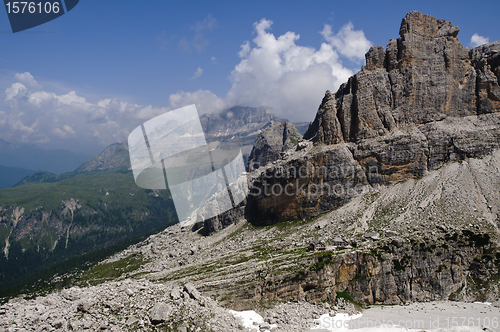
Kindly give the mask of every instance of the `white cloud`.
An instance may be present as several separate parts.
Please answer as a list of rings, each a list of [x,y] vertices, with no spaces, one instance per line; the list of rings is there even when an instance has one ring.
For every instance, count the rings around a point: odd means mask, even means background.
[[[59,104],[64,105],[72,106],[73,109],[78,108],[83,110],[88,108],[91,107],[91,104],[87,102],[85,98],[83,97],[78,96],[75,91],[72,91],[64,95],[56,96],[55,97],[59,103]]]
[[[68,125],[63,125],[63,127],[64,131],[70,134],[74,134],[73,135],[77,133],[72,129],[72,127]]]
[[[11,85],[11,87],[6,89],[5,92],[6,96],[5,101],[14,101],[14,100],[19,98],[20,97],[25,97],[28,93],[28,91],[26,87],[21,83],[15,83]]]
[[[239,51],[238,55],[240,58],[244,58],[247,57],[249,53],[251,48],[250,46],[250,42],[248,41],[247,41],[239,47],[241,47],[240,53]]]
[[[193,79],[199,78],[203,73],[203,69],[200,67],[199,66],[195,72],[193,77],[191,77],[191,81]]]
[[[29,72],[15,74],[15,79],[5,91],[4,103],[0,107],[0,138],[13,142],[46,143],[44,147],[83,149],[90,146],[101,148],[112,143],[125,140],[130,132],[143,122],[166,112],[186,105],[195,104],[200,114],[216,111],[235,105],[250,106],[270,105],[276,115],[294,121],[311,121],[326,90],[334,91],[354,73],[343,64],[342,59],[360,59],[371,43],[366,40],[362,31],[355,31],[350,22],[335,35],[327,24],[321,33],[326,40],[317,48],[298,45],[300,35],[290,31],[278,36],[268,32],[273,22],[263,19],[254,24],[255,38],[242,44],[239,54],[240,61],[229,75],[232,86],[223,99],[209,90],[198,90],[193,92],[179,91],[169,96],[169,105],[162,107],[144,106],[116,99],[88,100],[76,91],[61,93],[61,86],[55,92],[48,88],[41,91],[41,86]],[[192,27],[195,33],[208,31],[216,27],[216,21],[210,17]],[[192,78],[200,77],[204,71],[199,67]],[[190,41],[188,47],[195,47]]]
[[[359,61],[364,59],[365,54],[373,44],[366,38],[363,31],[359,30],[357,31],[353,30],[353,24],[349,22],[341,28],[341,29],[337,34],[333,34],[331,25],[324,24],[324,28],[321,32],[322,36],[336,49],[343,55],[350,59]]]
[[[59,142],[57,146],[68,148],[74,147],[82,149],[92,146],[97,149],[118,141],[125,140],[129,132],[146,120],[166,112],[172,108],[164,107],[143,106],[114,99],[104,99],[93,103],[74,91],[63,94],[58,94],[51,91],[33,91],[27,88],[23,83],[15,82],[5,90],[5,102],[0,109],[0,137],[11,142],[38,143],[54,143]],[[15,77],[32,78],[31,74],[25,73]]]
[[[18,81],[31,88],[41,88],[41,86],[28,71],[23,73],[16,73],[14,77]]]
[[[63,139],[68,137],[67,133],[59,128],[54,128],[53,130],[53,134],[57,137]]]
[[[207,90],[200,90],[193,92],[187,92],[181,91],[170,95],[168,107],[154,107],[150,105],[145,106],[108,98],[93,102],[73,91],[63,94],[58,94],[51,91],[39,91],[33,92],[22,83],[14,82],[5,91],[5,102],[0,112],[0,138],[13,142],[36,143],[45,143],[52,148],[56,142],[56,147],[84,149],[90,146],[98,149],[113,143],[125,140],[130,132],[145,121],[169,111],[186,105],[195,104],[201,113],[210,112],[226,108],[228,104],[221,98]]]
[[[476,33],[471,37],[470,46],[475,47],[485,44],[489,43],[489,39],[490,38],[481,36]]]
[[[31,103],[35,105],[39,106],[43,103],[48,103],[52,102],[52,103],[56,100],[56,96],[54,93],[50,93],[45,91],[38,91],[40,92],[35,92],[30,94],[28,100]]]
[[[263,19],[253,25],[257,36],[253,39],[254,47],[248,41],[241,45],[241,49],[238,55],[242,59],[229,76],[233,84],[227,95],[227,102],[230,104],[255,106],[270,105],[276,115],[292,120],[311,121],[313,118],[324,92],[329,89],[334,91],[353,74],[352,70],[344,67],[340,59],[340,54],[352,59],[359,59],[358,55],[367,51],[371,44],[364,36],[363,31],[354,31],[351,23],[343,27],[338,34],[332,36],[331,29],[322,33],[328,43],[322,43],[319,49],[297,45],[300,36],[293,32],[288,32],[278,37],[266,31],[272,26],[272,21]]]
[[[230,106],[225,100],[219,97],[213,93],[207,90],[198,90],[194,92],[190,92],[180,91],[174,94],[171,94],[169,98],[170,109],[176,109],[188,105],[195,104],[199,113],[209,113],[223,109]]]

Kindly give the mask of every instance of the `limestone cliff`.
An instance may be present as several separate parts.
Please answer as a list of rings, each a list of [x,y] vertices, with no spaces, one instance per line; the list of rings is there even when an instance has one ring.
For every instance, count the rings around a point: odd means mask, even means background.
[[[343,205],[358,194],[410,178],[419,178],[446,163],[486,155],[500,147],[500,41],[469,49],[459,43],[458,36],[459,28],[446,21],[416,11],[408,13],[402,21],[399,39],[389,41],[386,48],[373,46],[366,55],[366,65],[334,94],[327,90],[315,118],[303,137],[313,144],[299,144],[296,153],[283,157],[279,163],[262,167],[249,175],[252,191],[243,214],[233,222],[245,218],[258,225],[270,224],[286,220],[307,218]],[[218,218],[220,225],[231,223],[224,215]],[[277,188],[288,188],[289,194],[277,193]],[[213,222],[208,220],[206,227],[214,230]]]
[[[470,50],[459,43],[458,36],[459,28],[448,22],[415,11],[407,14],[401,24],[399,40],[389,40],[385,50],[381,46],[371,48],[366,55],[366,65],[346,83],[342,85],[334,96],[328,92],[313,123],[305,134],[305,138],[327,144],[336,144],[342,142],[357,142],[386,135],[397,127],[408,125],[419,125],[442,120],[448,117],[460,117],[498,112],[500,108],[500,92],[498,82],[500,75],[500,42],[491,43]]]

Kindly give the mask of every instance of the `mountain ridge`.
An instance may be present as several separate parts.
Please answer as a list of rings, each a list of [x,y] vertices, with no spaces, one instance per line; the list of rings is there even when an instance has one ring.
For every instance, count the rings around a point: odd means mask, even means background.
[[[208,142],[219,140],[236,139],[241,146],[244,158],[247,159],[258,133],[274,122],[287,121],[273,115],[270,108],[264,106],[260,107],[256,107],[234,106],[215,113],[204,114],[200,116],[200,122]],[[131,169],[128,153],[128,141],[112,143],[100,153],[84,163],[74,170],[75,173],[98,171],[121,168],[126,169]],[[304,123],[297,123],[302,130],[304,126]]]

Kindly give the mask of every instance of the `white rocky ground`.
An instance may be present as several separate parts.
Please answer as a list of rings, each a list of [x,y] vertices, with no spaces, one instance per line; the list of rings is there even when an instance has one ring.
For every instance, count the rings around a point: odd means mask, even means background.
[[[217,302],[200,294],[192,285],[188,284],[184,290],[159,284],[154,284],[145,280],[132,280],[128,279],[120,282],[108,282],[95,287],[85,288],[75,287],[32,300],[16,299],[1,307],[0,331],[181,331],[249,331],[262,332],[266,331],[281,332],[295,331],[328,332],[355,330],[362,332],[391,331],[395,332],[406,331],[500,331],[499,325],[500,313],[499,303],[494,304],[449,302],[416,303],[404,306],[374,306],[358,314],[351,305],[341,300],[338,306],[331,307],[327,304],[315,305],[308,303],[284,303],[258,313],[254,311],[234,311],[221,307]]]
[[[82,288],[74,287],[58,292],[28,300],[17,298],[0,307],[0,331],[119,331],[251,331],[296,331],[300,324],[311,324],[323,314],[335,315],[337,311],[354,313],[353,305],[340,301],[340,307],[331,307],[327,305],[313,305],[309,303],[285,303],[264,311],[261,316],[254,312],[237,312],[221,307],[218,302],[202,295],[189,282],[183,289],[147,281],[126,279],[118,282],[107,282],[97,286]]]

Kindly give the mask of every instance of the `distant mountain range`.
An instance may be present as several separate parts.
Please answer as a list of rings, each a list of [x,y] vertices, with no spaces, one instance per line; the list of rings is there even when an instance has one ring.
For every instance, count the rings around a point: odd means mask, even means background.
[[[24,184],[30,182],[53,182],[60,178],[53,176],[63,173],[80,173],[122,168],[126,170],[130,169],[130,164],[127,141],[112,144],[106,148],[99,154],[92,158],[76,154],[67,150],[44,150],[34,145],[16,145],[0,139],[0,165],[15,168],[0,168],[0,189]],[[236,138],[241,145],[242,150],[245,161],[247,160],[256,138],[259,133],[273,122],[283,122],[288,120],[279,118],[272,114],[268,107],[248,107],[236,106],[217,113],[205,114],[199,118],[208,141]],[[305,123],[293,123],[302,136],[305,132],[309,124]],[[37,173],[53,173],[52,175],[46,174],[42,175]],[[65,175],[64,179],[72,175]]]
[[[13,167],[22,168],[28,170],[41,170],[57,174],[73,171],[83,163],[89,159],[89,156],[76,154],[68,150],[56,149],[58,150],[45,150],[31,144],[18,144],[10,143],[0,138],[0,165],[8,167]]]
[[[242,152],[245,160],[246,161],[251,151],[257,135],[264,129],[274,122],[283,122],[288,120],[279,118],[272,114],[268,107],[248,107],[236,106],[217,113],[205,114],[200,117],[200,121],[208,142],[216,140],[220,141],[235,138],[241,145]],[[106,148],[99,154],[85,162],[75,169],[74,173],[78,173],[109,170],[114,169],[130,170],[130,161],[128,151],[128,144],[125,140],[125,142],[112,144]],[[48,182],[53,181],[51,177],[34,176],[23,180],[20,184],[33,181],[44,182]],[[309,123],[293,123],[302,136],[307,129]]]
[[[23,179],[27,176],[34,174],[38,172],[37,170],[30,170],[22,168],[16,167],[8,167],[0,165],[0,189],[11,187],[19,181],[19,179]]]

